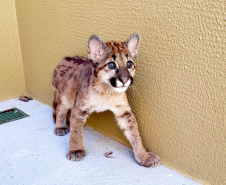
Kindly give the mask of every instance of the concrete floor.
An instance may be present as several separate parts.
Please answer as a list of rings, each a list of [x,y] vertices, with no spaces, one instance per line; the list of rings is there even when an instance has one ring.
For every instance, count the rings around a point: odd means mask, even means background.
[[[146,168],[138,165],[135,161],[132,150],[86,126],[84,129],[84,143],[87,153],[84,161],[73,162],[66,159],[66,155],[68,148],[69,134],[60,137],[53,134],[54,125],[52,118],[52,108],[34,100],[27,102],[23,102],[16,99],[8,100],[0,103],[0,111],[11,108],[16,107],[30,115],[29,117],[0,125],[0,185],[10,185],[35,184],[39,185],[43,184],[52,185],[61,185],[65,184],[72,185],[121,185],[174,185],[196,185],[197,183],[166,167],[162,165],[155,168]],[[106,158],[103,153],[113,151],[113,158]]]

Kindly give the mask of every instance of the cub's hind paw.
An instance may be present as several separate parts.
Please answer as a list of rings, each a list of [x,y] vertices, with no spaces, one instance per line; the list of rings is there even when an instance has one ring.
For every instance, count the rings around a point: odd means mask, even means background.
[[[67,128],[55,128],[54,133],[58,136],[62,136],[66,135],[69,131],[69,129]]]
[[[76,151],[69,151],[67,154],[67,159],[74,161],[78,161],[82,160],[85,156],[85,151],[83,150],[80,150]]]

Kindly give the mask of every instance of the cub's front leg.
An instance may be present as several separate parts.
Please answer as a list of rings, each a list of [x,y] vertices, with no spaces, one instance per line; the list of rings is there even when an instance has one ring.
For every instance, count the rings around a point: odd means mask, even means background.
[[[119,127],[120,127],[124,134],[126,136],[133,148],[134,154],[137,161],[140,165],[147,167],[154,167],[160,165],[160,159],[158,155],[152,152],[147,152],[142,143],[142,141],[139,132],[137,123],[134,115],[131,110],[127,110],[129,111],[125,111],[123,114],[117,113],[115,113],[116,118],[118,122]]]
[[[70,137],[69,146],[69,150],[67,154],[67,157],[69,160],[76,161],[82,160],[85,156],[85,151],[83,141],[83,129],[84,125],[89,113],[88,112],[74,107],[71,112],[70,123]]]

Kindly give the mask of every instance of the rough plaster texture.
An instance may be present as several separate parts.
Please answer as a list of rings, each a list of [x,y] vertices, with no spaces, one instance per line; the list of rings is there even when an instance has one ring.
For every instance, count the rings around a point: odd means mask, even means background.
[[[25,85],[21,53],[17,23],[15,4],[14,0],[1,0],[0,3],[0,67],[0,101],[5,100],[10,98],[14,98],[24,93],[25,91]]]
[[[225,76],[226,72],[225,49],[225,0],[189,1],[161,1],[157,0],[151,1],[147,0],[131,1],[116,1],[80,0],[76,1],[68,0],[64,1],[58,0],[16,0],[16,4],[26,83],[28,93],[45,103],[51,104],[53,95],[51,87],[51,76],[54,68],[61,58],[67,55],[81,55],[86,56],[86,40],[93,33],[100,35],[105,40],[125,40],[132,32],[138,32],[142,37],[137,60],[137,70],[134,87],[129,90],[129,98],[133,109],[139,123],[140,130],[145,146],[149,149],[159,154],[164,164],[206,184],[214,184],[218,185],[225,184],[226,154],[226,131],[225,127],[226,119],[225,109],[226,101],[226,89]],[[110,112],[99,115],[94,115],[89,120],[89,125],[103,133],[123,143],[128,144],[116,125]]]

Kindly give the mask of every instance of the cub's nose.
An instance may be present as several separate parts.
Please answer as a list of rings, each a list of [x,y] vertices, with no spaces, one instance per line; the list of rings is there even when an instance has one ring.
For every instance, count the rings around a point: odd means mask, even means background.
[[[120,77],[119,80],[120,81],[124,84],[130,79],[127,77]]]

